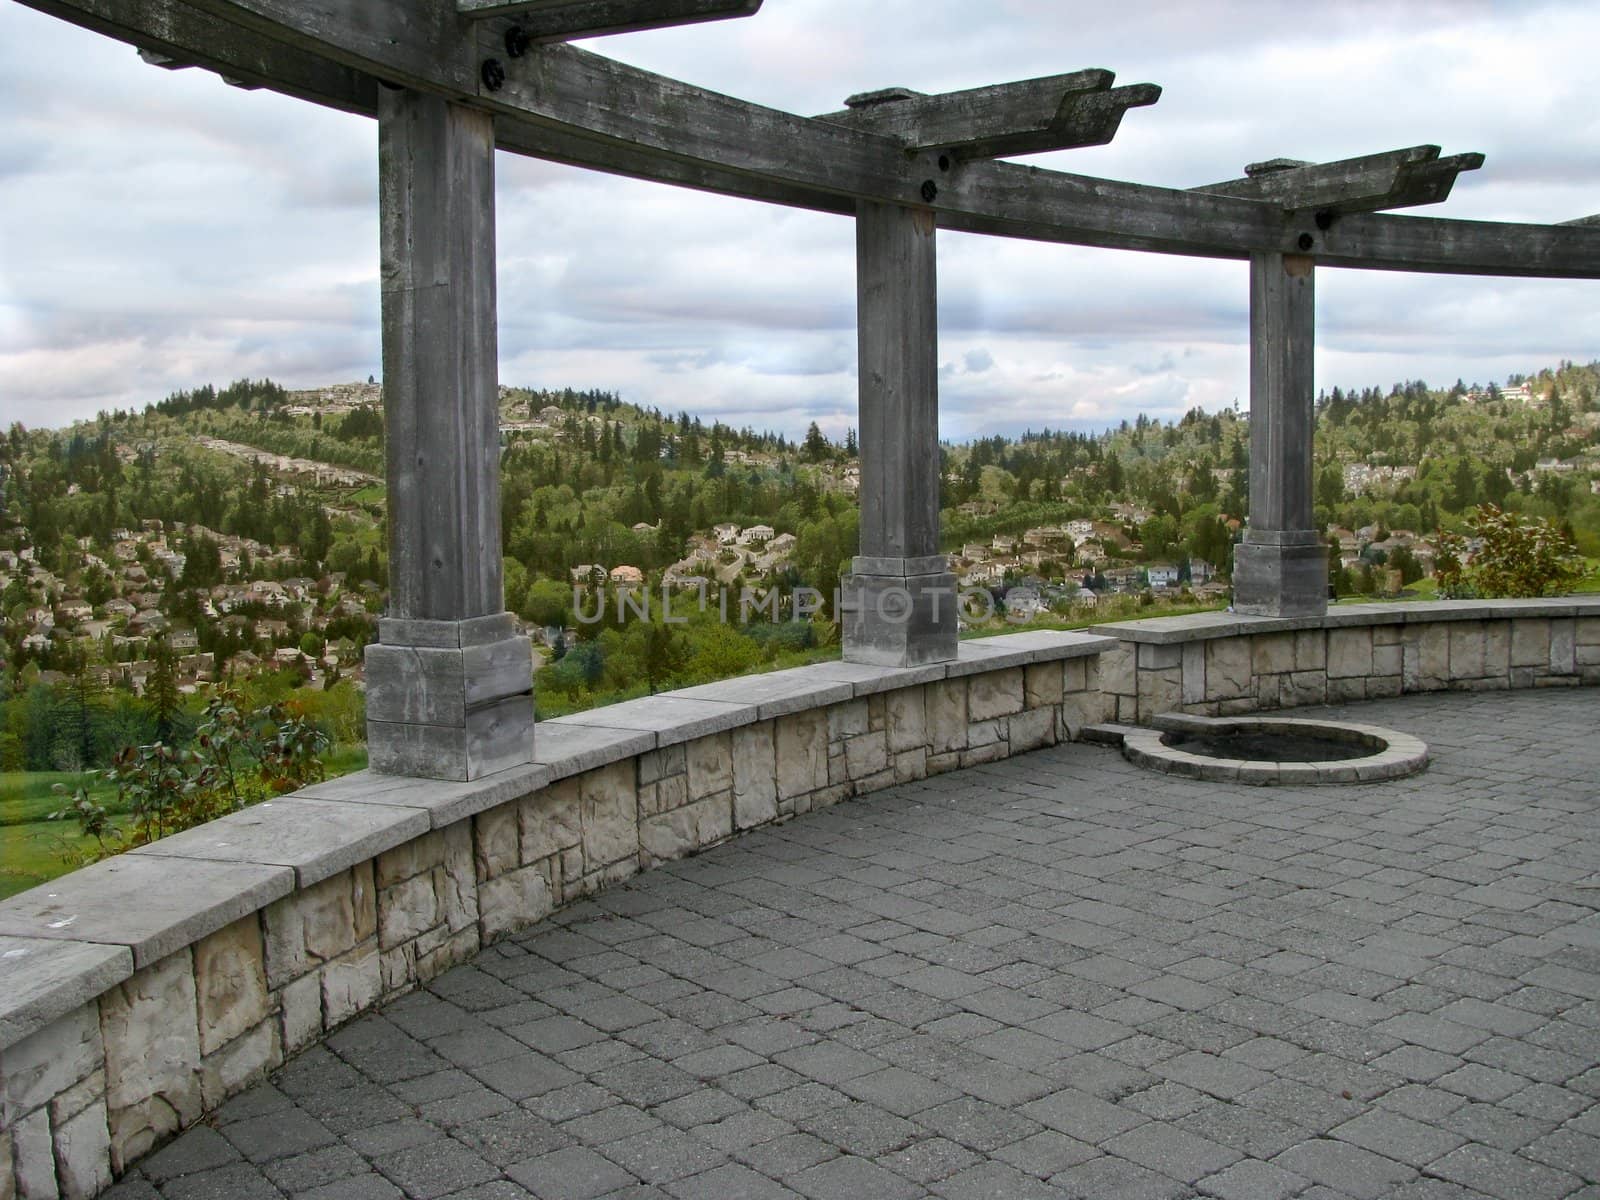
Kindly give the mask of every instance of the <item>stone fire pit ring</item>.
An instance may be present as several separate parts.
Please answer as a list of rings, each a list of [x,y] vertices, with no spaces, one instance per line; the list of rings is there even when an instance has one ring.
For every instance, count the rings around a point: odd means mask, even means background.
[[[1166,773],[1216,782],[1235,782],[1259,786],[1370,783],[1407,777],[1425,769],[1430,759],[1427,744],[1413,736],[1379,726],[1331,720],[1262,716],[1215,718],[1173,713],[1155,716],[1150,727],[1121,728],[1123,754],[1130,762]],[[1183,741],[1227,740],[1231,736],[1248,735],[1294,739],[1303,748],[1310,743],[1326,743],[1331,751],[1326,759],[1287,761],[1264,758],[1224,757],[1183,748]]]

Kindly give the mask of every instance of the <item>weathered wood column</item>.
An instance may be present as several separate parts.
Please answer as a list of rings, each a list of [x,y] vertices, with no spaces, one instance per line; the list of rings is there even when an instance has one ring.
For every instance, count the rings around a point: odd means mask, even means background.
[[[1253,615],[1290,616],[1320,615],[1327,610],[1327,559],[1313,521],[1314,351],[1314,262],[1309,256],[1257,252],[1250,259],[1251,313],[1251,431],[1249,528],[1235,554],[1234,575],[1235,611]]]
[[[957,643],[957,601],[955,581],[939,548],[940,451],[938,445],[936,219],[932,211],[863,202],[857,210],[860,493],[860,552],[844,582],[843,619],[844,657],[847,661],[893,666],[908,666],[955,659]]]
[[[493,118],[433,96],[384,88],[379,110],[382,309],[390,592],[389,613],[380,623],[380,641],[366,651],[369,762],[377,772],[467,781],[530,760],[533,748],[530,645],[504,610],[500,526]]]

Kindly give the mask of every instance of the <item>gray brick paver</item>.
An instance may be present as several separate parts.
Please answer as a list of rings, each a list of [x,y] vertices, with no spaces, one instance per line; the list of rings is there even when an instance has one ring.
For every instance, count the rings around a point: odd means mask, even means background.
[[[1600,933],[1587,883],[1600,877],[1600,764],[1592,691],[1417,696],[1352,707],[1343,715],[1416,732],[1434,747],[1431,771],[1387,788],[1242,789],[1148,775],[1101,748],[1071,745],[903,786],[751,834],[582,902],[338,1032],[150,1159],[111,1194],[131,1200],[275,1197],[310,1200],[740,1197],[1047,1196],[1446,1200],[1584,1195],[1600,1167]]]

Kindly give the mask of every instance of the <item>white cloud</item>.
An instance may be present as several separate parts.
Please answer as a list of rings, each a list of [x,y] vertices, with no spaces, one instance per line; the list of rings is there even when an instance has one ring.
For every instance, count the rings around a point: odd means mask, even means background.
[[[253,373],[304,386],[378,371],[375,125],[264,92],[238,92],[202,71],[163,72],[142,64],[130,49],[11,4],[0,10],[0,416],[42,425],[157,399],[171,389]],[[1338,3],[1316,13],[1270,0],[1087,7],[1048,0],[785,0],[751,19],[593,42],[605,54],[799,113],[835,109],[847,94],[895,83],[933,92],[1098,65],[1166,88],[1160,105],[1130,113],[1114,145],[1037,159],[1057,169],[1185,187],[1235,175],[1246,162],[1279,155],[1324,159],[1425,142],[1489,155],[1440,212],[1493,219],[1564,220],[1600,208],[1600,107],[1592,103],[1592,48],[1600,38],[1600,11],[1582,0],[1508,6],[1476,0]],[[799,433],[811,418],[836,435],[855,422],[854,241],[850,222],[500,156],[498,217],[502,374],[508,383],[614,387],[635,401]],[[1242,265],[941,235],[942,432],[949,438],[1047,425],[1093,427],[1145,410],[1166,415],[1248,399],[1246,275]],[[1406,378],[1487,380],[1563,358],[1595,357],[1594,284],[1322,272],[1318,275],[1319,383],[1363,386]]]

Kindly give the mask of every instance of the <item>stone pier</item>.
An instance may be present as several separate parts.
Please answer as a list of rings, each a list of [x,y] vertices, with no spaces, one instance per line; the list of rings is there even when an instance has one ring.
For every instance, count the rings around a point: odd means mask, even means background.
[[[1286,617],[1319,615],[1327,611],[1327,558],[1313,519],[1314,351],[1314,262],[1309,256],[1259,252],[1250,258],[1251,318],[1251,430],[1249,526],[1243,542],[1236,550],[1234,568],[1235,609],[1243,614]]]
[[[531,647],[504,610],[500,523],[493,118],[476,110],[412,91],[384,88],[379,101],[384,390],[387,456],[390,605],[377,643],[366,650],[369,757],[376,771],[468,781],[532,759]]]
[[[938,444],[936,222],[933,211],[863,202],[857,212],[861,490],[860,553],[844,583],[844,650],[847,661],[886,666],[912,666],[954,660],[957,646],[957,585],[939,548],[940,449]]]

